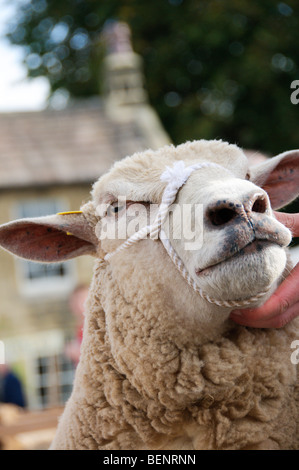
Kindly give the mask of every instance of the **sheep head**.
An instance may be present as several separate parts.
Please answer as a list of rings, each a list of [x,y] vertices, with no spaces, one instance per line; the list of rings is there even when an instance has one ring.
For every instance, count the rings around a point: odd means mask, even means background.
[[[177,147],[168,146],[156,151],[148,151],[136,154],[116,163],[93,187],[91,202],[82,207],[78,213],[64,213],[47,217],[15,221],[2,226],[0,230],[0,243],[2,247],[19,256],[36,261],[49,262],[62,261],[83,254],[89,254],[102,258],[122,245],[125,239],[154,219],[159,209],[166,183],[160,180],[166,167],[172,167],[175,162],[181,161],[188,167],[202,161],[216,163],[218,167],[210,166],[194,171],[178,191],[175,201],[163,226],[175,251],[193,280],[210,295],[224,299],[242,299],[262,291],[269,285],[274,286],[286,267],[286,255],[285,248],[291,241],[291,233],[274,218],[272,210],[282,207],[299,195],[299,150],[285,152],[250,169],[246,156],[237,146],[217,141],[207,141],[201,140],[184,144]],[[116,274],[120,266],[148,264],[151,276],[157,275],[159,281],[170,291],[169,281],[175,269],[159,241],[147,238],[135,244],[129,249],[111,258],[111,265]]]
[[[116,222],[120,233],[130,236],[134,230],[149,223],[145,209],[160,204],[165,186],[160,178],[166,167],[172,167],[174,162],[183,161],[187,167],[201,161],[217,163],[219,167],[206,167],[193,172],[179,191],[168,218],[167,231],[171,244],[194,281],[211,296],[222,299],[244,299],[265,290],[270,285],[274,288],[286,265],[285,247],[291,242],[291,233],[273,217],[271,205],[275,209],[285,205],[297,196],[299,178],[298,151],[287,152],[250,169],[248,160],[238,147],[221,142],[199,141],[178,146],[164,148],[157,152],[146,152],[135,155],[120,162],[93,187],[93,200],[102,218],[101,231],[104,227],[112,235],[101,241],[105,252],[112,253],[123,241],[113,236]],[[150,260],[151,267],[157,264],[157,252],[153,260],[144,243],[142,250],[143,256]],[[121,263],[125,263],[125,257],[120,254],[114,255]],[[188,238],[191,232],[194,236],[192,244]],[[116,265],[118,261],[112,257],[111,261]],[[155,206],[151,219],[155,219]],[[162,252],[158,257],[158,263],[162,258]],[[199,212],[192,210],[197,205]],[[139,256],[137,251],[133,256]]]

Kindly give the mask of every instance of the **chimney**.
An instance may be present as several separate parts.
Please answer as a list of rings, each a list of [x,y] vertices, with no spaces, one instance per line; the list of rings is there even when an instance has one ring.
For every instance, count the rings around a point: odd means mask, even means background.
[[[155,149],[170,143],[170,139],[163,127],[158,116],[153,108],[149,105],[147,94],[144,88],[144,82],[142,70],[142,58],[133,51],[131,41],[131,34],[129,26],[125,23],[114,21],[109,21],[104,28],[102,37],[106,45],[106,56],[104,59],[105,81],[105,109],[108,117],[115,121],[123,123],[130,123],[132,128],[137,135],[146,142],[146,147]]]
[[[130,108],[134,108],[147,102],[147,95],[144,88],[144,83],[142,71],[142,58],[133,51],[131,41],[131,33],[129,27],[126,23],[111,21],[104,28],[102,36],[106,44],[106,56],[104,60],[106,105],[108,110],[113,113],[120,113],[119,117],[123,111],[130,114]]]

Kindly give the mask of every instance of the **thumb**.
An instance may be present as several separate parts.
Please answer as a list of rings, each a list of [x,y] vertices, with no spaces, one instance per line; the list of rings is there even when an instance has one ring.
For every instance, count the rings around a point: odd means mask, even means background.
[[[287,227],[292,233],[293,236],[299,236],[299,213],[295,214],[278,212],[274,211],[274,214],[277,220]]]

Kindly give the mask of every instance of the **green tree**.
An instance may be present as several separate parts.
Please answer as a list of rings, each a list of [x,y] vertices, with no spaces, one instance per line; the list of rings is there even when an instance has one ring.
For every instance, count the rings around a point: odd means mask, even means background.
[[[114,19],[125,21],[131,26],[134,50],[144,58],[144,69],[150,101],[157,111],[166,129],[175,143],[180,143],[188,139],[207,138],[220,138],[235,142],[243,147],[258,149],[272,154],[288,149],[299,147],[299,107],[292,104],[290,100],[292,81],[299,79],[299,3],[291,0],[287,3],[270,0],[106,0],[99,1],[91,0],[22,0],[9,34],[12,43],[24,46],[26,54],[25,60],[29,77],[44,75],[49,78],[52,92],[60,88],[66,88],[72,96],[81,97],[98,94],[101,80],[100,66],[103,55],[100,34],[106,21]]]

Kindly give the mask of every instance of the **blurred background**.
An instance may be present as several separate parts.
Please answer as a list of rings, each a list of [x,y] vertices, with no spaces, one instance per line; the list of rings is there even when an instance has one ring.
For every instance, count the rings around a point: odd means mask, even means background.
[[[79,0],[64,2],[56,0],[0,0],[0,224],[19,217],[31,217],[75,209],[88,200],[92,183],[117,160],[136,151],[172,142],[176,144],[195,139],[223,139],[237,144],[247,150],[253,161],[299,147],[299,105],[291,103],[292,83],[299,79],[299,3],[294,1],[253,0],[111,0],[107,1]],[[92,272],[92,260],[84,257],[58,265],[41,265],[16,259],[1,250],[0,257],[0,339],[5,347],[5,364],[0,364],[0,447],[5,448],[46,448],[51,439],[62,407],[70,394],[80,346],[84,304]],[[299,259],[295,239],[292,254],[294,261]],[[298,202],[288,207],[287,211],[298,212]]]

